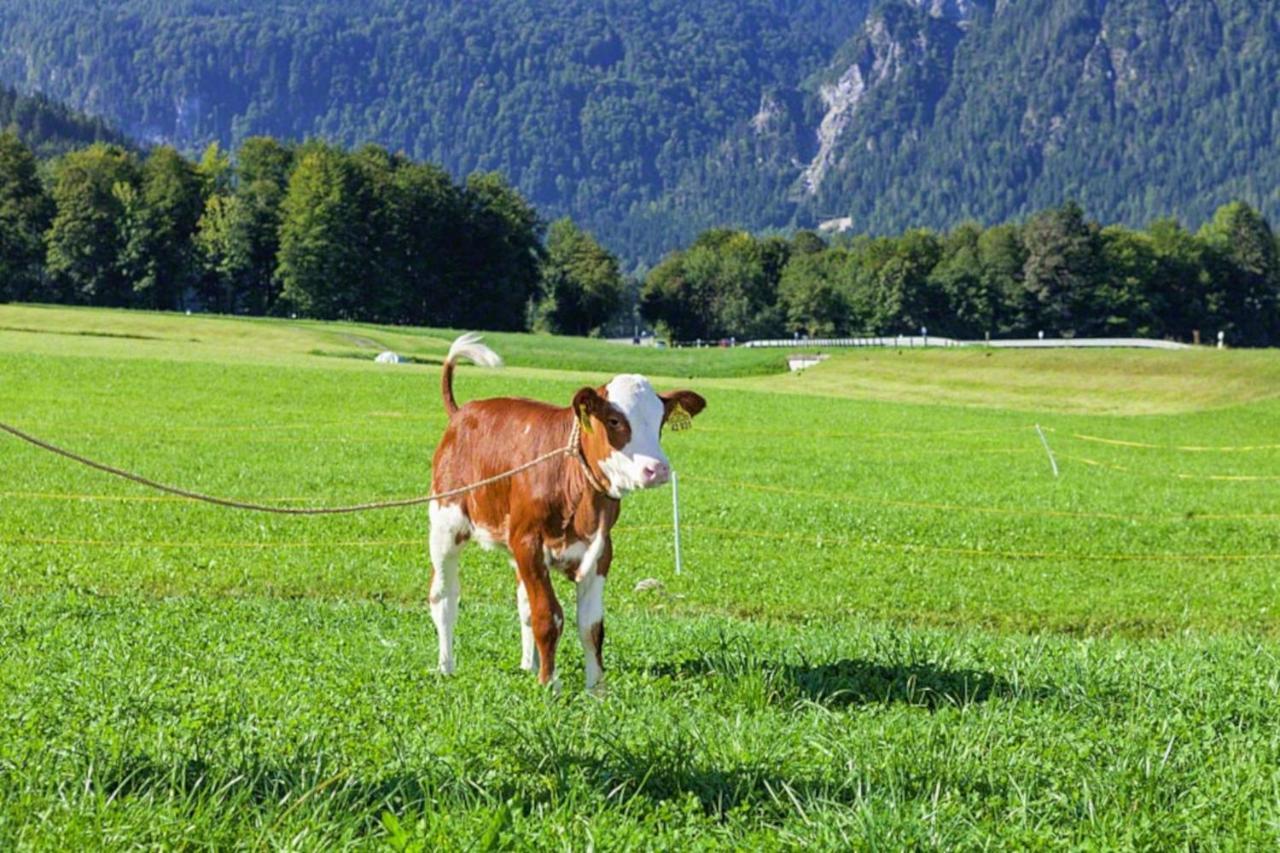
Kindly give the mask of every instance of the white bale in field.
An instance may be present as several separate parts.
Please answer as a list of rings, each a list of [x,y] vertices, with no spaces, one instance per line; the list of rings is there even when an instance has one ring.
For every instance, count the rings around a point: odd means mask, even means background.
[[[403,361],[399,355],[392,351],[385,351],[378,354],[375,359],[375,363],[386,364],[399,364]]]
[[[828,354],[801,354],[788,357],[788,364],[790,371],[801,371],[815,366],[829,358]]]

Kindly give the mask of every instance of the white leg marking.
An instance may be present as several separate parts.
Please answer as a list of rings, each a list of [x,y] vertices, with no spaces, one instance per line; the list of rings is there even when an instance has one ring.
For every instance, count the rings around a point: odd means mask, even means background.
[[[597,563],[604,549],[605,537],[603,530],[598,530],[589,542],[580,560],[575,579],[580,581],[595,573]]]
[[[586,689],[595,691],[601,684],[603,670],[596,645],[596,640],[604,617],[603,598],[605,578],[597,575],[593,568],[589,575],[580,578],[577,583],[577,626],[584,652]]]
[[[517,602],[520,622],[522,650],[520,667],[524,670],[536,672],[539,667],[539,657],[531,623],[531,609],[527,592],[523,582],[517,580]]]
[[[453,646],[460,591],[458,559],[463,545],[457,544],[457,534],[468,531],[469,525],[460,507],[456,505],[442,507],[433,502],[430,506],[431,530],[429,540],[433,573],[429,597],[431,612],[437,631],[439,646],[438,666],[441,673],[451,674],[455,668]]]

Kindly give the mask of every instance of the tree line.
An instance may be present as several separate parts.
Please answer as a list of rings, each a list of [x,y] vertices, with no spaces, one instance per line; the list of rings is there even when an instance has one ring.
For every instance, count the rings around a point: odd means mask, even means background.
[[[475,173],[458,182],[441,168],[369,145],[351,152],[317,141],[287,145],[267,136],[247,139],[233,155],[214,144],[196,161],[164,145],[143,153],[101,142],[44,162],[11,130],[0,135],[0,300],[298,316],[424,325],[589,334],[631,318],[633,309],[676,340],[913,333],[966,338],[1025,336],[1142,336],[1180,340],[1223,333],[1232,345],[1280,345],[1280,247],[1266,218],[1242,201],[1225,205],[1195,233],[1167,218],[1140,230],[1094,222],[1074,203],[1040,212],[1022,223],[964,224],[944,233],[914,228],[896,236],[824,239],[813,232],[763,236],[723,228],[705,232],[688,247],[669,254],[638,284],[625,283],[616,258],[568,218],[547,226],[532,205],[497,173]]]
[[[573,334],[590,334],[616,312],[625,288],[616,259],[568,219],[547,226],[524,197],[496,173],[476,173],[457,183],[441,168],[367,145],[351,153],[318,141],[289,146],[269,137],[248,138],[232,156],[214,144],[196,162],[163,145],[141,154],[117,145],[99,143],[42,163],[14,131],[0,134],[0,300],[251,314],[293,314],[306,317],[492,329],[538,329]]]
[[[1220,206],[1212,220],[1193,233],[1171,218],[1159,220],[1142,230],[1093,222],[1075,202],[1037,213],[1025,222],[984,227],[970,222],[945,233],[913,228],[897,236],[840,238],[829,243],[813,232],[761,237],[725,229],[706,231],[687,248],[669,254],[647,276],[640,295],[642,314],[677,340],[873,334],[928,334],[968,339],[1046,335],[1055,337],[1138,336],[1190,341],[1199,333],[1208,341],[1222,331],[1231,346],[1280,346],[1280,239],[1257,211],[1241,201]]]

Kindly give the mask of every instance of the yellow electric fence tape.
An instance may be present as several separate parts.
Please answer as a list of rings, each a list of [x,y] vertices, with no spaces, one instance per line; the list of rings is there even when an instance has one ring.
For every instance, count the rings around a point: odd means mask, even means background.
[[[406,547],[411,546],[426,548],[426,535],[420,539],[352,540],[326,542],[316,541],[286,541],[264,542],[238,541],[199,541],[177,542],[140,540],[136,541],[121,541],[52,537],[10,537],[0,538],[0,543],[8,545],[43,545],[97,547],[121,549],[182,549],[191,548],[264,550],[269,549],[284,549],[362,547]]]
[[[20,491],[4,491],[0,493],[0,498],[12,498],[34,500],[49,500],[95,502],[130,502],[163,503],[169,502],[192,503],[191,499],[175,495],[112,495],[48,492]],[[312,498],[292,497],[273,497],[264,499],[276,503],[308,503]]]
[[[986,435],[1033,431],[1035,425],[1025,425],[1005,427],[976,428],[952,430],[908,430],[873,432],[827,431],[817,430],[775,430],[738,427],[720,427],[699,424],[698,433],[725,433],[740,436],[744,435],[761,436],[819,438],[846,438],[855,439],[888,438],[902,439],[907,437],[924,438],[969,435]]]
[[[822,545],[836,545],[853,549],[884,550],[906,553],[924,553],[958,555],[989,559],[1057,559],[1075,561],[1188,561],[1231,561],[1280,560],[1280,554],[1099,554],[1042,551],[996,550],[923,545],[911,543],[872,542],[823,534],[802,534],[780,533],[692,524],[684,526],[686,530],[707,532],[728,537],[742,537],[789,541],[799,541]],[[666,529],[665,527],[629,529]]]
[[[1199,453],[1214,452],[1232,453],[1241,452],[1253,452],[1280,449],[1280,444],[1245,445],[1233,446],[1181,445],[1165,445],[1101,437],[1083,434],[1073,433],[1071,437],[1078,440],[1114,446],[1142,449],[1164,450]]]
[[[1137,469],[1114,463],[1106,462],[1086,457],[1071,455],[1065,455],[1061,458],[1077,461],[1088,466],[1126,473],[1142,475],[1171,476],[1186,480],[1223,481],[1230,482],[1265,482],[1280,481],[1280,475],[1201,474],[1158,471],[1147,469]]]
[[[1000,550],[887,542],[870,542],[828,534],[750,530],[692,523],[683,525],[683,530],[733,538],[753,538],[909,554],[944,554],[984,559],[1130,562],[1228,562],[1280,560],[1280,554],[1096,554],[1049,551]],[[688,475],[682,479],[728,488],[907,509],[1001,515],[1104,519],[1131,522],[1178,522],[1216,520],[1258,521],[1279,519],[1278,513],[1125,514],[1093,511],[989,506],[891,499]],[[163,549],[209,548],[258,550],[356,547],[425,548],[425,538],[270,542],[232,541],[123,541],[46,537],[0,537],[0,544],[40,546],[56,545],[126,549],[154,548]],[[826,433],[756,430],[745,433],[766,436],[846,437],[851,438],[970,435],[1029,431],[1035,427],[1021,426],[1005,428],[884,433]],[[1161,445],[1073,433],[1071,439],[1118,447],[1199,453],[1210,452],[1244,452],[1280,449],[1280,445],[1229,446]],[[187,501],[179,496],[109,495],[27,491],[4,491],[0,497],[39,500],[145,502],[150,503]],[[1229,481],[1278,481],[1280,476],[1161,472],[1182,479]],[[1151,469],[1139,469],[1087,457],[1063,455],[1067,459],[1092,467],[1132,474],[1151,474]],[[1036,452],[1019,448],[940,449],[936,452],[979,453],[1011,453]],[[669,530],[665,525],[620,527],[618,534]],[[206,428],[211,432],[265,428],[225,426]],[[276,503],[306,503],[308,498],[271,498]],[[200,427],[187,427],[192,431],[205,431]],[[290,430],[294,427],[282,426],[275,429]]]
[[[899,508],[962,512],[985,514],[1024,516],[1109,519],[1129,522],[1218,520],[1269,520],[1280,519],[1280,513],[1211,514],[1207,513],[1125,514],[1091,511],[1055,510],[1030,507],[1001,507],[877,498],[851,494],[826,492],[686,475],[681,480],[706,483],[726,488],[741,489],[829,500],[869,504]],[[1065,457],[1085,461],[1078,457]],[[1087,460],[1092,464],[1103,464]]]

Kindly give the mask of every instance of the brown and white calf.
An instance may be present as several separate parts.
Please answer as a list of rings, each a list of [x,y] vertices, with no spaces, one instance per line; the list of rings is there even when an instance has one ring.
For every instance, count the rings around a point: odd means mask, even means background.
[[[517,599],[522,635],[522,669],[536,670],[544,685],[556,678],[555,655],[565,618],[552,586],[551,571],[561,571],[577,584],[577,629],[585,651],[587,689],[597,688],[603,676],[603,590],[612,560],[611,529],[619,517],[621,500],[628,492],[661,485],[670,478],[670,465],[658,442],[667,418],[680,407],[692,417],[705,409],[705,399],[688,390],[658,394],[642,375],[620,375],[602,387],[580,389],[566,408],[526,399],[502,397],[456,404],[452,388],[454,365],[460,357],[484,366],[500,366],[501,360],[472,333],[454,341],[444,364],[441,390],[450,421],[434,455],[432,493],[460,488],[505,472],[539,456],[567,446],[578,420],[580,453],[556,457],[509,478],[430,505],[430,548],[433,572],[429,601],[439,640],[439,670],[445,674],[454,671],[453,640],[460,594],[459,554],[469,541],[509,551],[517,577]]]

